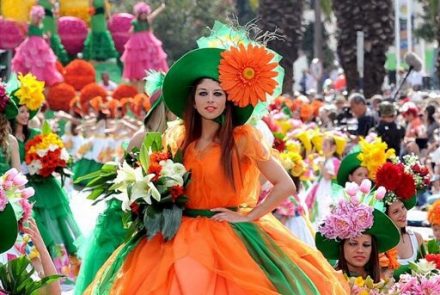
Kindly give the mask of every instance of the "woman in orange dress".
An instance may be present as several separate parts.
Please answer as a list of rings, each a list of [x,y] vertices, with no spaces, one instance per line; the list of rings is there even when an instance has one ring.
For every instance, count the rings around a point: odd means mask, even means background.
[[[84,294],[199,294],[204,295],[235,294],[349,294],[348,286],[341,273],[335,271],[318,251],[309,247],[295,238],[270,214],[285,198],[295,193],[295,186],[281,165],[272,157],[270,148],[265,146],[259,133],[249,125],[245,125],[256,103],[272,93],[276,85],[275,77],[279,74],[273,69],[278,66],[273,53],[261,45],[241,45],[227,50],[216,48],[203,48],[194,50],[186,54],[173,65],[164,79],[163,96],[168,108],[179,117],[183,118],[184,124],[165,136],[166,145],[183,151],[185,168],[192,171],[191,181],[186,189],[186,194],[189,198],[180,227],[173,239],[166,242],[160,234],[149,240],[144,236],[137,235],[116,250],[99,272]],[[260,172],[273,184],[273,188],[264,202],[256,206],[259,189],[259,178]]]

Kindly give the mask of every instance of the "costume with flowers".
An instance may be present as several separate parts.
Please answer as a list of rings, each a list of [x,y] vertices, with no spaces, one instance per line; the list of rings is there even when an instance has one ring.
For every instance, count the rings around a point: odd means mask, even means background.
[[[49,250],[49,252],[53,258],[59,257],[65,247],[68,254],[74,254],[76,251],[75,241],[80,235],[80,231],[71,211],[68,198],[59,181],[47,171],[43,169],[44,171],[41,175],[29,177],[29,186],[33,187],[35,191],[35,195],[31,199],[34,204],[33,211],[33,215],[45,243]],[[44,101],[43,87],[44,83],[36,80],[34,76],[29,74],[24,76],[19,75],[18,80],[18,88],[12,92],[11,97],[18,106],[26,106],[30,113],[30,118],[36,115],[41,105]],[[46,165],[44,167],[33,162],[26,153],[26,144],[32,141],[42,133],[36,129],[29,128],[29,135],[25,142],[17,138],[19,148],[20,160],[22,164],[22,170],[26,173],[34,172],[39,169],[43,168],[51,168]],[[62,146],[61,140],[53,134],[44,143],[43,149]],[[53,158],[47,160],[48,164],[57,162],[60,155],[56,156],[49,151],[45,155]]]
[[[168,69],[167,56],[162,47],[162,43],[153,33],[148,20],[143,21],[138,18],[132,21],[133,30],[132,34],[124,47],[124,52],[121,58],[124,66],[123,73],[123,77],[129,80],[142,80],[145,76],[145,72],[149,70],[164,71],[165,73]],[[147,4],[143,3],[138,3],[135,7],[135,14],[137,15],[143,13],[149,14],[151,10]]]
[[[96,60],[100,61],[119,56],[115,48],[113,40],[109,31],[107,27],[106,16],[107,4],[105,0],[93,0],[93,6],[91,11],[92,15],[91,22],[91,29],[84,44],[83,57],[87,60]]]
[[[43,21],[44,32],[50,34],[50,45],[54,53],[58,58],[62,64],[66,64],[70,61],[67,53],[62,43],[58,33],[57,28],[56,20],[53,13],[53,5],[52,1],[48,0],[38,0],[38,4],[44,8],[45,14]]]
[[[14,72],[26,74],[31,73],[36,76],[39,80],[43,81],[50,86],[63,81],[63,77],[56,68],[56,64],[57,58],[43,36],[43,30],[42,26],[37,26],[30,24],[28,28],[28,37],[17,47],[16,52],[12,60],[12,69]],[[40,7],[43,14],[44,16],[44,11],[42,7]]]
[[[271,151],[263,142],[259,133],[252,127],[244,124],[251,115],[256,98],[266,99],[266,94],[274,94],[277,83],[273,79],[278,60],[273,52],[268,51],[257,60],[249,55],[259,45],[243,44],[237,49],[239,56],[232,55],[239,62],[230,64],[230,54],[235,51],[218,48],[200,48],[187,53],[171,67],[164,80],[163,94],[167,107],[181,118],[190,86],[199,78],[206,77],[216,80],[227,90],[232,101],[237,90],[244,99],[232,107],[234,125],[233,134],[236,150],[232,157],[233,171],[240,169],[241,173],[234,173],[232,185],[223,169],[221,158],[221,146],[215,142],[202,151],[197,150],[194,142],[190,143],[183,156],[184,169],[191,172],[191,179],[184,193],[188,197],[180,224],[172,238],[159,234],[147,238],[143,232],[137,233],[111,256],[84,294],[202,294],[349,294],[341,274],[335,272],[324,260],[321,254],[296,239],[270,214],[254,222],[231,223],[214,221],[210,218],[215,214],[210,208],[223,207],[241,211],[256,205],[259,188],[259,171],[256,162],[267,161],[271,156]],[[184,131],[182,126],[166,136],[164,146],[168,146],[174,151],[181,147]],[[236,77],[236,87],[232,82]]]

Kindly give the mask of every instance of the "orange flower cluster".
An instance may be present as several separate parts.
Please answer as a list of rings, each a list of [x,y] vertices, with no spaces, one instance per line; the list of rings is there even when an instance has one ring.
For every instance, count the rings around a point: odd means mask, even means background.
[[[158,181],[162,170],[162,166],[158,163],[163,160],[167,160],[170,159],[170,154],[166,152],[155,152],[150,155],[150,163],[148,171],[149,174],[155,174],[155,176],[152,181]]]
[[[27,142],[25,148],[25,161],[28,166],[29,171],[31,175],[37,174],[43,177],[48,177],[58,168],[62,168],[66,167],[69,156],[65,150],[61,141],[58,136],[53,133],[51,133],[44,135],[42,134],[35,137]]]
[[[64,80],[68,84],[72,85],[77,91],[81,91],[85,86],[96,81],[95,77],[96,73],[94,68],[92,64],[83,60],[76,59],[69,63],[65,68]]]
[[[133,98],[129,100],[129,105],[130,109],[137,117],[141,117],[142,115],[142,110],[148,111],[151,107],[149,97],[143,93],[138,93],[138,94],[133,97]]]
[[[266,94],[272,94],[278,84],[275,79],[277,76],[276,68],[279,63],[273,62],[274,54],[270,52],[264,47],[250,44],[246,47],[241,43],[238,47],[232,47],[221,54],[222,58],[219,67],[219,80],[222,87],[228,94],[228,99],[238,106],[243,107],[250,105],[256,106],[259,101],[266,101]]]
[[[124,98],[131,98],[135,97],[138,93],[137,89],[133,86],[130,85],[120,84],[114,91],[112,95],[113,98],[116,99],[120,100]]]
[[[108,95],[105,89],[99,85],[95,83],[90,83],[81,90],[80,95],[80,101],[81,107],[84,113],[88,113],[88,109],[89,107],[88,102],[94,98],[99,96],[104,98]]]
[[[433,205],[429,208],[428,215],[428,220],[431,225],[440,225],[440,200],[438,200],[433,203]]]
[[[68,112],[69,110],[70,103],[75,97],[76,93],[74,88],[70,85],[66,83],[60,83],[51,87],[46,98],[49,108],[55,111],[59,111],[62,110]]]
[[[387,268],[395,270],[399,268],[400,266],[399,262],[398,261],[398,252],[396,247],[384,253],[379,254],[379,263],[382,268]]]

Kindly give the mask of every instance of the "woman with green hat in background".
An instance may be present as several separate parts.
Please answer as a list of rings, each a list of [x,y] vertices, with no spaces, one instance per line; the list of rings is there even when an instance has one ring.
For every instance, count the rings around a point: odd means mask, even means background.
[[[384,204],[384,211],[387,215],[394,223],[400,231],[400,239],[397,246],[398,260],[401,267],[394,271],[394,275],[397,279],[402,273],[410,272],[409,263],[424,257],[425,253],[422,236],[420,234],[407,229],[407,211],[416,205],[416,191],[422,189],[427,185],[423,181],[423,177],[420,176],[420,171],[418,161],[414,156],[410,156],[402,162],[395,161],[386,163],[377,170],[375,181],[377,186],[383,186],[387,191],[383,200]]]
[[[399,231],[390,219],[378,209],[372,207],[376,200],[370,201],[371,198],[382,199],[384,194],[384,190],[377,190],[374,195],[364,196],[369,193],[370,187],[363,184],[360,189],[355,183],[348,183],[346,187],[346,198],[340,201],[320,226],[316,235],[316,246],[324,255],[328,260],[337,260],[336,269],[342,270],[348,277],[361,277],[365,279],[369,276],[375,283],[379,282],[381,278],[381,268],[379,262],[379,253],[383,253],[391,249],[397,245],[399,241]],[[364,194],[359,201],[359,194],[361,191]]]
[[[64,190],[53,175],[43,178],[36,179],[30,178],[29,185],[35,189],[35,195],[31,198],[34,203],[33,211],[33,215],[40,231],[52,257],[60,261],[67,261],[63,257],[68,254],[75,256],[77,249],[74,243],[80,235],[80,231],[71,211],[68,198]],[[45,99],[43,94],[44,82],[38,81],[31,73],[24,76],[18,75],[19,84],[18,88],[11,93],[11,97],[18,107],[18,113],[14,119],[10,120],[12,130],[18,141],[18,148],[23,172],[27,173],[27,166],[24,164],[25,160],[25,146],[28,141],[40,133],[38,129],[33,129],[28,127],[29,120],[36,115]]]
[[[272,156],[270,151],[254,128],[245,124],[259,100],[265,100],[267,95],[273,95],[278,84],[278,60],[277,55],[258,43],[236,41],[230,48],[201,48],[188,52],[173,65],[165,77],[162,92],[167,107],[184,121],[177,145],[183,153],[183,161],[186,169],[192,171],[191,181],[186,190],[188,201],[180,226],[175,236],[166,242],[160,234],[148,240],[144,234],[119,248],[108,260],[84,294],[299,294],[348,294],[348,287],[341,274],[334,271],[324,260],[321,254],[299,242],[272,216],[266,216],[288,195],[295,193],[293,182],[283,168]],[[260,171],[274,186],[265,201],[257,205]],[[243,210],[238,207],[246,203],[252,211]]]

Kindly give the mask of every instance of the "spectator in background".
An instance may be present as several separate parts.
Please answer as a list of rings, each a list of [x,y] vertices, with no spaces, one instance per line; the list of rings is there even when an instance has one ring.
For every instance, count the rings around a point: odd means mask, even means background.
[[[372,112],[377,123],[378,120],[379,121],[380,116],[379,113],[379,106],[383,100],[383,96],[379,94],[377,94],[373,96],[372,95],[371,100],[370,98]]]
[[[379,105],[379,109],[380,121],[376,128],[377,135],[381,137],[383,141],[387,143],[388,148],[392,148],[396,151],[396,155],[400,155],[401,144],[404,138],[405,134],[405,129],[401,126],[396,123],[396,110],[393,103],[385,101]]]
[[[359,136],[367,136],[369,130],[375,126],[376,124],[374,117],[369,109],[368,110],[366,99],[362,94],[358,93],[354,93],[349,96],[350,109],[353,115],[353,116],[357,118],[357,128],[354,132],[354,135]]]
[[[108,73],[107,72],[103,72],[101,75],[101,80],[100,85],[105,89],[110,92],[114,91],[117,87],[117,85],[115,82],[111,81]]]
[[[439,122],[435,119],[436,107],[433,105],[429,105],[425,108],[424,115],[424,120],[426,131],[426,135],[430,143],[434,142],[434,131],[439,128],[440,128],[440,126]]]

